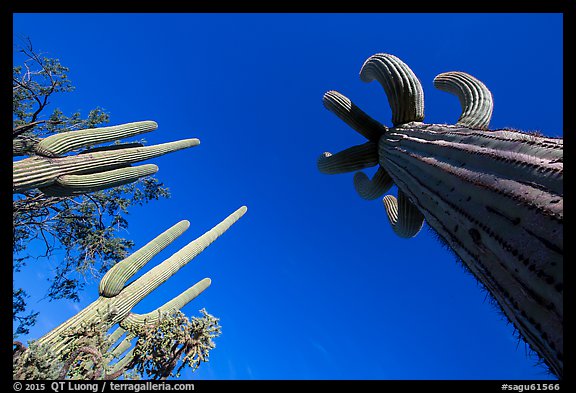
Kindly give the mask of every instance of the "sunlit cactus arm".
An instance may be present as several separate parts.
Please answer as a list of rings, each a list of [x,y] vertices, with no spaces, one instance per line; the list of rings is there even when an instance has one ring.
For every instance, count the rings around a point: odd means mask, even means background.
[[[121,168],[133,163],[153,158],[172,152],[199,145],[199,139],[187,139],[181,141],[165,143],[153,146],[118,149],[107,151],[101,151],[73,156],[67,156],[55,158],[48,158],[41,156],[30,157],[13,163],[13,192],[21,192],[29,189],[49,186],[55,183],[58,176],[88,174]]]
[[[33,150],[32,156],[13,162],[13,192],[18,193],[38,187],[51,195],[74,195],[124,184],[154,173],[158,168],[145,165],[141,167],[129,168],[130,164],[146,160],[172,152],[198,145],[200,140],[194,138],[145,147],[137,143],[91,148],[76,155],[63,155],[79,148],[116,140],[141,134],[156,129],[157,123],[150,121],[144,121],[115,126],[59,133],[37,141],[30,141],[19,138],[12,143],[15,154],[25,149]]]
[[[182,220],[155,238],[123,260],[114,265],[104,276],[101,280],[99,286],[99,292],[102,297],[114,297],[124,288],[128,280],[158,253],[164,249],[188,229],[190,224],[188,220]]]
[[[109,343],[102,349],[107,350],[111,347],[118,342],[118,341],[126,332],[126,330],[119,326],[112,332],[112,333],[108,335],[107,339],[107,343]]]
[[[130,335],[129,336],[120,341],[120,343],[112,349],[111,354],[113,358],[118,358],[132,346],[132,341],[135,337]]]
[[[205,278],[194,285],[176,297],[155,310],[145,314],[130,313],[127,317],[120,322],[120,325],[127,330],[133,330],[134,326],[157,323],[165,313],[168,313],[174,311],[179,310],[198,296],[211,285],[211,281],[209,278]]]
[[[110,296],[101,296],[85,308],[65,322],[53,329],[38,340],[39,344],[48,345],[56,353],[60,353],[70,346],[73,339],[65,333],[73,331],[80,326],[99,321],[103,322],[101,328],[106,331],[118,323],[122,327],[122,321],[130,315],[131,310],[135,305],[189,262],[231,227],[247,210],[246,206],[242,206],[213,228],[149,271],[127,286],[123,286],[135,267],[143,265],[187,229],[189,224],[186,220],[180,222],[169,229],[135,253],[136,257],[130,259],[112,271],[99,289]],[[194,286],[162,307],[170,309],[181,307],[200,293],[210,284],[210,279],[204,279]],[[122,336],[118,330],[114,335],[117,339]],[[116,293],[116,289],[122,285],[120,292]],[[138,316],[133,316],[131,320],[137,320]]]
[[[364,65],[362,75],[367,65],[370,74],[384,86],[393,114],[394,127],[387,129],[378,141],[378,163],[398,188],[399,200],[387,195],[383,201],[395,232],[401,227],[401,197],[410,202],[410,212],[419,211],[430,226],[492,295],[523,338],[557,376],[563,376],[563,142],[561,138],[550,138],[509,129],[486,131],[492,111],[492,95],[483,84],[467,74],[454,72],[439,75],[435,82],[436,87],[455,93],[462,103],[462,114],[457,125],[423,124],[423,95],[418,92],[419,82],[401,61],[390,55],[380,54],[371,57]],[[368,181],[362,174],[356,174],[355,183]],[[400,231],[399,235],[416,233]]]
[[[117,140],[138,135],[156,130],[158,126],[156,122],[152,121],[141,121],[139,122],[127,123],[115,126],[85,129],[81,130],[64,132],[52,135],[41,140],[35,147],[35,154],[46,157],[59,157],[63,154],[73,151],[79,148]]]
[[[51,196],[71,196],[83,194],[119,186],[137,181],[139,178],[152,175],[158,171],[158,167],[153,164],[140,165],[142,166],[122,168],[98,173],[82,175],[66,175],[57,177],[54,184],[44,187],[39,188],[42,193]]]
[[[467,73],[454,71],[440,74],[434,78],[434,86],[440,90],[455,94],[459,99],[462,109],[462,113],[456,124],[468,127],[487,130],[492,115],[493,105],[492,94],[482,82]]]
[[[137,304],[145,297],[193,259],[225,232],[239,219],[244,215],[247,210],[246,206],[242,206],[213,228],[178,251],[159,265],[153,268],[128,286],[118,294],[118,298],[115,304],[118,308],[119,313],[125,318],[128,314],[131,308]]]

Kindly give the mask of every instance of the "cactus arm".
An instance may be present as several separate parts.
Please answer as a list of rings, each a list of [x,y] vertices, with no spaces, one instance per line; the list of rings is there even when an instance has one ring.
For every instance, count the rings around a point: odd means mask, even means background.
[[[72,175],[87,174],[109,170],[117,169],[136,162],[142,161],[176,151],[199,145],[199,140],[195,138],[144,147],[138,147],[107,151],[103,151],[73,156],[67,156],[56,158],[49,158],[38,156],[27,158],[13,163],[13,193],[20,192],[33,188],[40,188],[54,184],[58,177],[66,175]]]
[[[352,101],[337,91],[329,91],[323,95],[323,103],[326,108],[337,116],[357,132],[372,142],[377,143],[379,139],[387,129],[387,128],[377,121],[372,118],[355,105]]]
[[[65,153],[72,151],[79,148],[117,140],[153,131],[158,127],[157,123],[153,121],[142,121],[107,127],[86,129],[82,130],[64,132],[52,135],[41,140],[36,146],[35,150],[36,154],[46,157],[58,157]]]
[[[121,168],[113,170],[91,174],[83,175],[66,175],[60,176],[56,179],[54,184],[44,187],[39,188],[42,193],[51,196],[71,196],[83,194],[106,189],[134,182],[142,177],[149,176],[157,172],[159,168],[153,164],[140,165],[142,166]]]
[[[492,95],[488,88],[480,81],[467,73],[454,71],[440,74],[435,77],[433,82],[435,87],[441,90],[456,95],[460,102],[462,109],[462,113],[456,124],[471,128],[475,128],[487,130],[492,115],[493,107]]]
[[[170,244],[188,229],[190,224],[188,220],[182,220],[155,238],[123,260],[114,265],[104,276],[101,280],[99,286],[99,292],[102,297],[113,297],[120,293],[129,279],[156,255]]]
[[[422,214],[415,205],[411,203],[404,193],[400,190],[398,190],[398,199],[391,195],[386,195],[383,199],[384,206],[390,223],[394,231],[399,237],[406,238],[414,237],[422,229],[424,218]]]
[[[379,166],[372,179],[369,179],[367,175],[362,172],[358,172],[354,175],[353,182],[355,189],[362,199],[372,200],[380,197],[392,187],[393,183],[392,179],[385,169]]]
[[[111,354],[113,358],[118,358],[132,346],[132,340],[135,336],[129,336],[125,338],[117,345],[117,346],[112,349]]]
[[[126,333],[126,330],[124,329],[120,326],[119,326],[108,336],[107,340],[109,345],[105,348],[105,350],[109,349],[112,346],[117,343],[120,338]]]
[[[163,314],[172,311],[179,310],[198,296],[211,285],[211,281],[209,278],[205,278],[194,285],[179,295],[155,310],[145,314],[130,313],[125,319],[121,321],[121,326],[128,330],[132,330],[135,326],[147,324],[153,324],[158,322]]]
[[[134,356],[134,348],[133,348],[120,359],[112,367],[112,369],[109,374],[107,374],[105,379],[113,379],[117,378],[125,371],[124,368],[129,365],[129,363],[133,360]]]
[[[37,342],[42,345],[48,345],[56,353],[61,353],[71,345],[73,338],[65,334],[74,331],[83,325],[102,321],[102,328],[107,331],[116,324],[120,324],[122,329],[122,321],[128,317],[132,308],[141,300],[180,269],[212,243],[245,214],[247,210],[246,206],[242,206],[213,228],[180,250],[171,257],[116,293],[118,287],[129,279],[135,267],[142,266],[188,228],[188,221],[182,221],[172,227],[136,252],[136,256],[118,263],[103,278],[104,283],[100,285],[100,291],[110,297],[100,296],[92,303],[75,315],[40,338]],[[164,308],[181,307],[211,284],[209,279],[204,279],[162,307]],[[112,333],[112,338],[120,338],[123,333],[120,329]]]
[[[125,288],[118,296],[117,306],[120,314],[126,316],[131,308],[141,301],[145,297],[193,259],[225,232],[240,218],[244,215],[247,210],[246,206],[242,206],[214,227],[195,240],[191,242],[166,260],[149,271]]]
[[[368,142],[361,145],[351,147],[335,154],[328,152],[323,153],[318,159],[317,166],[321,173],[328,174],[337,174],[354,171],[377,165],[378,161],[377,145],[372,142]]]
[[[366,60],[360,71],[360,77],[362,81],[369,82],[376,80],[384,87],[392,113],[392,122],[394,126],[411,122],[421,122],[424,118],[424,95],[422,87],[419,81],[413,72],[406,64],[396,57],[392,55],[380,53],[372,56]]]

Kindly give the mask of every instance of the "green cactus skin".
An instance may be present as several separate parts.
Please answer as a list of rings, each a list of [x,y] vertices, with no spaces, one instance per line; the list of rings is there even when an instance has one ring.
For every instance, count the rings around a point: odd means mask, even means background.
[[[327,174],[338,174],[362,169],[376,165],[378,162],[377,144],[370,142],[368,142],[362,145],[352,147],[335,154],[328,152],[323,153],[318,160],[318,167],[321,172]]]
[[[66,175],[57,177],[54,184],[44,187],[39,188],[42,193],[51,196],[74,196],[119,186],[133,182],[138,180],[139,178],[155,174],[158,170],[157,166],[153,164],[140,165],[142,166],[124,168],[98,173],[83,175]]]
[[[384,86],[392,112],[394,128],[378,127],[348,99],[333,90],[324,95],[325,106],[373,143],[378,143],[378,160],[380,176],[387,174],[398,187],[399,197],[409,202],[409,212],[419,211],[430,226],[492,295],[523,338],[557,376],[563,376],[563,139],[538,136],[513,130],[486,131],[492,111],[492,96],[486,87],[473,77],[461,72],[442,73],[435,80],[435,86],[457,95],[463,110],[457,125],[423,124],[423,94],[420,82],[398,58],[385,54],[377,54],[366,61],[360,74],[364,81],[376,79]],[[399,235],[415,235],[416,220],[401,217],[401,202],[390,196],[385,196],[384,203],[392,226]],[[366,159],[358,163],[348,161],[345,167],[352,170],[363,165]],[[369,130],[383,130],[377,141]],[[319,162],[319,170],[324,173],[324,162]]]
[[[193,286],[154,311],[144,314],[129,313],[127,317],[120,322],[120,326],[128,330],[133,326],[138,325],[142,325],[150,323],[155,323],[160,320],[161,316],[165,313],[175,310],[179,310],[198,296],[211,285],[211,281],[209,278],[205,278]]]
[[[434,86],[440,90],[456,95],[459,99],[462,109],[462,113],[456,124],[467,127],[487,130],[492,114],[493,105],[492,94],[482,82],[468,74],[461,72],[447,72],[437,75],[434,79]]]
[[[78,155],[62,155],[78,148],[129,137],[154,130],[158,125],[150,120],[108,127],[67,132],[50,136],[38,142],[34,147],[35,155],[13,163],[13,193],[20,193],[33,188],[38,188],[50,195],[75,195],[112,187],[134,181],[140,177],[149,175],[157,171],[157,167],[145,166],[130,168],[131,164],[160,156],[168,153],[199,145],[200,141],[195,138],[144,147],[139,144],[128,144],[90,149]]]
[[[410,202],[410,201],[400,189],[398,192],[398,199],[391,195],[386,195],[383,200],[388,217],[394,231],[399,237],[406,238],[410,238],[415,236],[423,226],[424,218],[422,214],[415,205]]]
[[[204,279],[183,293],[151,313],[142,315],[131,313],[131,309],[155,289],[188,263],[212,243],[246,213],[248,207],[242,206],[213,228],[194,240],[167,259],[128,285],[124,285],[132,275],[155,255],[172,242],[188,228],[189,223],[185,221],[180,222],[169,229],[144,246],[125,260],[120,262],[105,275],[100,286],[101,294],[99,298],[68,320],[52,330],[38,340],[38,344],[47,345],[56,353],[61,353],[70,343],[70,339],[62,333],[76,329],[82,325],[100,319],[104,321],[106,331],[118,324],[120,328],[126,330],[132,324],[154,322],[159,311],[161,312],[179,309],[197,296],[210,285],[210,279]],[[112,333],[112,338],[118,340],[124,334],[123,330],[117,330]]]
[[[372,200],[382,196],[386,192],[393,186],[393,181],[389,174],[380,166],[371,180],[367,175],[362,172],[355,173],[353,181],[354,181],[354,187],[361,198],[368,200]]]
[[[158,126],[156,122],[152,121],[142,121],[140,122],[127,123],[120,125],[107,127],[87,129],[75,131],[64,132],[52,135],[40,141],[36,146],[35,150],[36,154],[46,157],[58,157],[65,153],[72,151],[79,148],[117,140],[138,135],[156,130]]]

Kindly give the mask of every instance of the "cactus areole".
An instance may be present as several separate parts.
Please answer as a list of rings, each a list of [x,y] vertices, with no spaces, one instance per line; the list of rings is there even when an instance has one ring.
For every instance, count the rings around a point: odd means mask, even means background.
[[[560,378],[563,373],[563,139],[546,137],[514,130],[488,130],[493,105],[491,93],[482,82],[464,72],[449,72],[438,75],[434,81],[435,87],[456,95],[462,105],[462,114],[455,125],[424,124],[424,102],[421,84],[410,68],[396,57],[388,54],[375,54],[365,62],[359,75],[364,82],[376,80],[383,86],[391,108],[393,127],[388,128],[371,118],[343,95],[334,91],[327,92],[322,99],[326,107],[369,141],[335,154],[324,152],[317,161],[320,172],[331,174],[356,171],[378,164],[378,170],[371,180],[362,171],[354,175],[354,187],[363,199],[381,198],[394,183],[398,189],[398,197],[387,195],[383,197],[384,206],[394,233],[407,238],[417,235],[425,220],[490,293],[523,338],[544,361],[552,372]]]

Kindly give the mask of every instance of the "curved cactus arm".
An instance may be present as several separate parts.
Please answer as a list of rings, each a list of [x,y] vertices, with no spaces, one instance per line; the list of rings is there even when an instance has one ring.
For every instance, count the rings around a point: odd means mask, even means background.
[[[54,184],[59,176],[84,174],[88,174],[121,168],[133,163],[142,161],[176,151],[196,146],[201,142],[197,139],[194,138],[145,147],[137,147],[114,150],[99,151],[92,153],[54,158],[49,158],[38,156],[27,158],[13,163],[13,192],[21,192],[33,188],[40,188]]]
[[[75,131],[62,132],[43,139],[36,145],[35,150],[36,154],[47,157],[58,157],[65,153],[72,151],[81,147],[90,146],[106,142],[118,140],[124,138],[130,137],[155,130],[158,126],[156,122],[152,121],[141,121],[136,122],[107,127],[86,129]]]
[[[360,170],[365,168],[374,166],[378,164],[378,153],[377,144],[368,141],[367,143],[349,148],[335,154],[328,152],[323,153],[318,159],[317,166],[320,172],[326,174],[337,174]]]
[[[49,196],[71,196],[83,194],[119,186],[137,181],[139,178],[152,175],[158,171],[158,167],[153,164],[140,165],[142,166],[121,168],[114,170],[84,175],[66,175],[56,178],[55,183],[48,186],[39,188],[41,192]]]
[[[386,195],[383,199],[384,206],[391,225],[394,231],[399,237],[406,238],[410,238],[415,236],[419,232],[423,225],[424,217],[415,205],[411,203],[407,196],[399,189],[398,192],[398,199],[391,195]]]
[[[160,264],[149,271],[125,288],[117,295],[115,304],[118,309],[119,315],[127,316],[129,311],[145,297],[193,259],[225,232],[239,219],[247,212],[247,206],[242,206],[213,228],[208,231],[201,236],[184,247]]]
[[[440,90],[456,95],[460,102],[462,109],[462,114],[456,124],[467,127],[472,128],[487,130],[492,115],[493,107],[493,102],[492,95],[488,88],[480,81],[467,73],[454,71],[440,74],[434,78],[434,86]]]
[[[179,310],[198,296],[211,285],[211,281],[209,278],[205,278],[194,285],[187,290],[155,310],[151,312],[144,314],[131,313],[123,320],[119,323],[125,330],[132,330],[136,327],[141,325],[157,323],[165,313],[177,310]]]
[[[384,87],[392,113],[392,122],[394,126],[411,122],[421,122],[424,118],[424,96],[422,87],[420,82],[411,69],[403,62],[393,55],[380,53],[369,57],[363,65],[360,74],[361,81],[368,82],[376,80]]]
[[[380,137],[388,128],[372,118],[355,105],[350,99],[336,91],[327,91],[323,97],[323,103],[326,108],[337,116],[357,132],[372,142],[377,143]]]
[[[129,279],[156,255],[170,244],[190,227],[190,222],[186,220],[182,220],[162,233],[132,254],[112,267],[108,271],[101,280],[99,286],[99,292],[102,297],[114,297],[120,293]]]
[[[391,188],[394,183],[387,171],[381,166],[379,167],[371,180],[364,172],[357,172],[354,176],[353,183],[354,181],[354,188],[361,198],[368,200],[376,199],[380,197]]]

